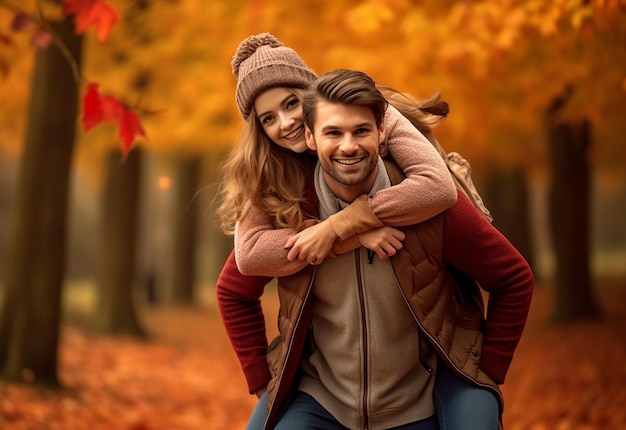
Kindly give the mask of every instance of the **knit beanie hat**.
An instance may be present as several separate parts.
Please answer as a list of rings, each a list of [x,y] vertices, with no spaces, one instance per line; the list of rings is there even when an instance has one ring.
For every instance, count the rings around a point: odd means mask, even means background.
[[[243,118],[247,119],[257,96],[267,89],[278,87],[284,87],[307,88],[318,76],[310,69],[293,49],[286,47],[272,35],[268,33],[262,33],[247,38],[240,43],[232,60],[232,72],[237,79],[236,100],[238,107]]]

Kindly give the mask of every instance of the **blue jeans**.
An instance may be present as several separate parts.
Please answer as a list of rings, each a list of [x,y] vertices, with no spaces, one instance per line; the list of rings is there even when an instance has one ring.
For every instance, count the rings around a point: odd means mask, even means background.
[[[499,421],[499,405],[496,396],[490,391],[477,387],[459,376],[442,363],[439,362],[433,397],[436,410],[441,430],[497,430]]]
[[[394,428],[393,430],[496,430],[499,419],[499,406],[495,395],[488,391],[474,386],[454,373],[445,366],[440,364],[435,384],[433,396],[437,417],[433,417]],[[298,393],[295,400],[280,418],[274,430],[290,430],[294,429],[311,430],[315,429],[324,430],[348,430],[336,421],[333,416],[329,413],[310,396],[304,393]],[[268,396],[267,392],[260,399],[247,425],[246,430],[262,430],[265,421]]]
[[[274,430],[350,430],[342,425],[311,396],[303,392],[299,392],[293,402],[280,418]],[[261,430],[265,421],[268,396],[266,392],[260,399],[247,425],[246,430]],[[396,427],[389,430],[438,430],[437,418],[433,416],[426,419]]]

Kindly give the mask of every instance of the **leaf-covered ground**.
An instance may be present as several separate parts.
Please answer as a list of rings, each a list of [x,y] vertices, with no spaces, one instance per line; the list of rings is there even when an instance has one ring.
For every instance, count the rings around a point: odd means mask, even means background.
[[[208,300],[204,306],[194,309],[155,307],[141,310],[143,321],[154,337],[149,341],[137,341],[126,338],[94,338],[75,321],[63,327],[60,354],[60,378],[65,388],[57,391],[0,383],[0,429],[31,430],[98,430],[102,429],[139,430],[243,429],[256,400],[248,395],[243,377],[220,322],[214,301]],[[551,298],[548,287],[538,286],[528,326],[503,389],[506,397],[505,426],[506,430],[557,430],[626,429],[626,286],[623,282],[606,282],[599,286],[597,294],[605,314],[603,322],[584,322],[563,326],[552,326],[547,323],[551,308]],[[268,299],[264,304],[271,315],[275,312],[275,299]],[[274,323],[273,317],[268,317],[268,327]]]

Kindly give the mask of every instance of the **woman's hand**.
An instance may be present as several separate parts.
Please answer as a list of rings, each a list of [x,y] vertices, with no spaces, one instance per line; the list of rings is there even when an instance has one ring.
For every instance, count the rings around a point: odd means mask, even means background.
[[[337,236],[327,221],[323,221],[305,229],[289,238],[285,246],[285,248],[290,250],[287,257],[289,261],[299,260],[300,261],[307,261],[311,264],[321,264],[329,252]]]
[[[384,227],[373,229],[367,232],[358,234],[359,241],[363,247],[365,247],[375,252],[379,258],[384,259],[388,258],[396,254],[403,246],[402,242],[405,238],[405,234],[401,231],[392,227],[384,226]]]

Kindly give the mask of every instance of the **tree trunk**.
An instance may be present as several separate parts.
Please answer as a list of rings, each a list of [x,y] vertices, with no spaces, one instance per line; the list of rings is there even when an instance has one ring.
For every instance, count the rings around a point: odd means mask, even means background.
[[[0,274],[5,273],[7,245],[9,242],[9,238],[11,223],[11,214],[12,202],[16,185],[14,161],[6,159],[0,151]],[[0,283],[0,305],[2,302],[1,298],[3,289]]]
[[[59,338],[62,281],[65,273],[65,258],[69,181],[78,106],[78,86],[66,59],[54,44],[48,48],[38,51],[36,57],[25,145],[16,198],[12,232],[7,257],[7,268],[5,282],[5,294],[0,322],[0,367],[3,379],[28,381],[44,385],[58,386],[57,369],[57,350]],[[82,39],[75,36],[73,23],[68,19],[60,23],[50,23],[52,29],[64,42],[75,59],[80,65]]]
[[[174,206],[174,239],[172,259],[173,267],[172,281],[167,296],[169,303],[192,304],[194,301],[194,295],[196,276],[196,257],[198,230],[198,221],[201,211],[197,196],[200,172],[200,160],[195,155],[179,160],[177,176],[175,181],[176,191]]]
[[[516,248],[533,268],[535,264],[530,218],[529,201],[529,191],[524,173],[519,170],[498,170],[492,174],[482,192],[488,207],[494,217],[493,224]]]
[[[564,122],[559,119],[560,110],[565,104],[571,92],[567,91],[564,95],[556,100],[548,111],[548,127],[550,164],[552,173],[552,182],[550,192],[550,219],[556,263],[555,272],[555,294],[553,318],[554,322],[564,322],[581,318],[598,318],[600,313],[592,292],[590,273],[590,181],[589,150],[591,143],[590,125],[587,121],[577,124]]]
[[[137,147],[129,152],[127,159],[123,162],[120,151],[111,151],[108,161],[107,181],[104,192],[101,238],[101,251],[98,288],[99,294],[95,324],[96,332],[112,335],[125,334],[138,337],[145,337],[145,332],[138,322],[135,304],[136,256],[138,225],[138,219],[141,153]]]

